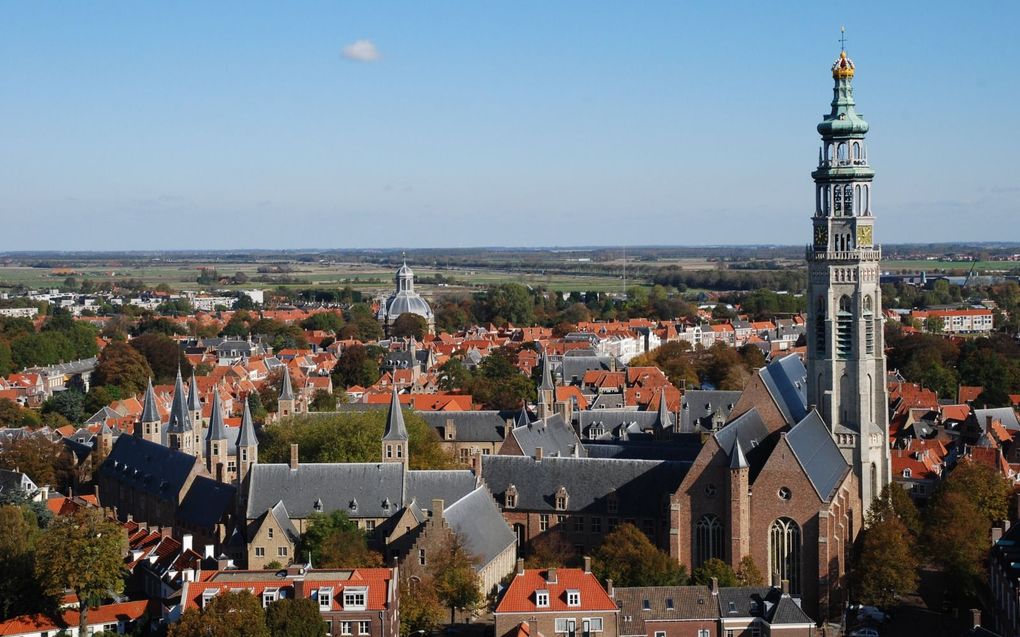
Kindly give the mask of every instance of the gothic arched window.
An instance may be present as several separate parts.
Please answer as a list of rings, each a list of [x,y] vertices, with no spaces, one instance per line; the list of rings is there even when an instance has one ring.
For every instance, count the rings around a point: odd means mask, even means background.
[[[875,327],[872,298],[870,295],[865,295],[863,303],[863,317],[865,321],[866,337],[866,353],[873,354],[875,349],[874,339]]]
[[[695,525],[693,554],[695,569],[706,561],[713,558],[723,559],[723,532],[721,523],[716,515],[707,514],[701,517]]]
[[[815,347],[818,354],[823,356],[826,352],[825,333],[826,307],[825,297],[819,296],[817,300],[815,315],[815,326],[814,324],[816,342]]]
[[[791,519],[783,517],[774,521],[770,527],[769,536],[769,563],[770,573],[778,575],[779,579],[789,581],[790,593],[795,595],[800,593],[801,549],[801,534],[800,529],[796,522]]]
[[[849,358],[852,348],[852,321],[853,317],[852,306],[852,302],[849,296],[843,295],[839,301],[839,308],[837,314],[837,326],[836,345],[837,355],[841,358]]]

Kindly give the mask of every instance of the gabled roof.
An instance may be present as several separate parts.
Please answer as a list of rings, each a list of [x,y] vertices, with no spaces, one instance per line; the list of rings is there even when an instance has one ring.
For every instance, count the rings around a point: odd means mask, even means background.
[[[718,602],[707,585],[683,586],[616,587],[614,596],[621,610],[621,635],[645,634],[643,627],[645,621],[661,621],[697,619],[714,620],[718,618]]]
[[[584,453],[580,441],[573,429],[565,422],[560,414],[555,414],[545,419],[537,421],[524,426],[513,428],[511,433],[524,455],[534,456],[538,448],[542,448],[543,455],[565,457]]]
[[[456,433],[453,439],[459,442],[499,442],[503,440],[506,427],[506,420],[503,413],[493,410],[482,411],[420,411],[416,413],[434,429],[443,431],[450,421],[456,429]],[[447,438],[441,434],[440,439]]]
[[[543,350],[542,363],[543,370],[542,371],[542,381],[538,389],[541,390],[553,390],[555,386],[552,379],[552,372],[547,350]]]
[[[832,437],[827,427],[816,410],[812,410],[809,414],[788,432],[786,436],[787,441],[822,501],[829,501],[845,475],[850,471],[850,467]]]
[[[292,522],[282,500],[268,510],[266,516],[271,515],[287,535],[289,540],[293,543],[297,543],[300,539],[300,534]]]
[[[750,459],[749,465],[753,469],[751,479],[753,479],[764,464],[767,454],[763,452],[769,435],[769,431],[762,420],[756,408],[752,408],[713,434],[720,448],[730,455],[731,465],[733,461],[732,454],[736,447],[735,443],[739,438],[740,444],[740,450],[744,456],[746,462]]]
[[[204,476],[197,476],[192,483],[181,505],[178,516],[185,523],[202,528],[210,528],[232,513],[236,497],[236,488],[232,485],[226,484]]]
[[[406,471],[405,478],[405,490],[403,502],[415,501],[420,508],[431,509],[433,499],[441,499],[448,506],[464,497],[476,488],[476,479],[472,471],[465,469],[455,469],[453,470],[414,470]],[[397,502],[397,507],[402,503]]]
[[[399,463],[381,463],[301,463],[296,470],[285,464],[255,463],[251,468],[248,492],[247,520],[254,519],[282,500],[289,514],[296,519],[308,518],[315,511],[314,504],[321,499],[323,514],[343,509],[352,518],[388,518],[401,507],[403,487],[403,465]],[[387,511],[383,502],[389,502],[391,506]]]
[[[555,582],[548,582],[551,570],[527,569],[523,574],[514,576],[495,610],[496,614],[507,613],[534,612],[538,610],[535,598],[535,590],[546,590],[549,594],[549,606],[540,610],[547,611],[557,611],[586,612],[599,611],[618,612],[618,608],[592,573],[586,573],[580,569],[572,568],[555,568]],[[567,607],[567,590],[575,590],[580,592],[580,607]]]
[[[791,354],[773,362],[759,370],[759,375],[788,424],[792,425],[798,422],[807,415],[806,381],[807,371],[800,356],[796,354]]]
[[[100,474],[156,496],[161,499],[176,501],[197,461],[196,457],[144,439],[129,435],[123,435],[118,437],[109,454],[99,469]]]

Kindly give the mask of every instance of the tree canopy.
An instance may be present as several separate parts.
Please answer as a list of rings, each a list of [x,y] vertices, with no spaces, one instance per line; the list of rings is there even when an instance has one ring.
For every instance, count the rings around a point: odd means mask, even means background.
[[[270,637],[270,631],[266,623],[266,615],[259,600],[246,590],[235,592],[222,592],[213,597],[204,609],[190,608],[183,613],[179,622],[170,625],[167,637]]]
[[[310,598],[286,598],[275,601],[267,607],[265,620],[271,637],[324,637],[326,633],[325,626],[317,604]]]
[[[607,535],[593,556],[593,570],[601,580],[612,579],[617,586],[671,586],[684,584],[687,579],[686,569],[652,543],[645,534],[632,524],[624,523]]]
[[[96,385],[110,385],[118,387],[130,394],[139,393],[145,390],[147,384],[153,373],[145,357],[128,343],[115,341],[109,344],[100,355],[91,381]]]
[[[462,537],[454,532],[450,532],[437,550],[432,551],[429,556],[428,571],[438,598],[451,611],[451,623],[455,623],[455,610],[469,611],[473,609],[483,600],[479,587],[478,575],[474,569],[479,559],[468,551]]]
[[[326,568],[349,568],[381,566],[383,560],[379,553],[368,548],[366,534],[351,520],[345,511],[336,511],[328,513],[316,513],[311,516],[308,528],[302,537],[300,549],[316,566]]]

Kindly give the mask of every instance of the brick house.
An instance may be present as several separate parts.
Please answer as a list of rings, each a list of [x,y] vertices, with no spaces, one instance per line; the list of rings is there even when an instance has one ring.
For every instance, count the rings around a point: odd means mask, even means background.
[[[524,569],[522,560],[518,560],[516,574],[502,594],[494,613],[496,637],[516,636],[522,628],[529,634],[539,634],[548,637],[555,635],[567,637],[618,637],[619,608],[591,572],[589,558],[585,558],[585,567],[581,569],[570,568]]]

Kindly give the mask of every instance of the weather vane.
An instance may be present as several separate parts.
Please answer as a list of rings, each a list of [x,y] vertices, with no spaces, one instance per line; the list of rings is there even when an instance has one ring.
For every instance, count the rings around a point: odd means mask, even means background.
[[[841,36],[840,40],[841,46],[841,51],[845,51],[845,26],[841,26]]]

